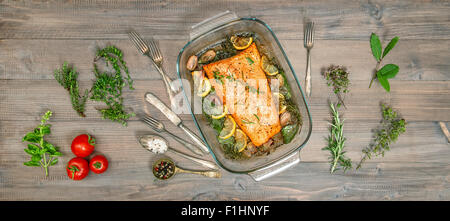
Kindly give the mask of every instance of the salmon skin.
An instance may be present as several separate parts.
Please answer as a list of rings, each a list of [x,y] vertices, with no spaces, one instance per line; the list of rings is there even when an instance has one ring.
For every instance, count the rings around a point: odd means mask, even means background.
[[[255,146],[259,146],[268,141],[271,137],[280,132],[281,128],[276,102],[272,97],[271,91],[265,73],[261,67],[261,58],[255,43],[252,43],[249,47],[238,54],[232,57],[208,64],[202,67],[215,90],[217,95],[226,106],[237,124],[248,137]]]

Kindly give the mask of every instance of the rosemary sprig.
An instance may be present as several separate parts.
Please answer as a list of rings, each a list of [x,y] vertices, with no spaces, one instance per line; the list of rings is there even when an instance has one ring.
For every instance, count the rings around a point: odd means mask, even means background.
[[[321,150],[328,150],[331,152],[330,161],[331,165],[330,169],[330,173],[332,173],[340,168],[344,168],[344,172],[347,170],[352,168],[352,163],[350,159],[345,156],[345,152],[344,150],[346,138],[344,137],[343,132],[344,120],[341,121],[339,113],[337,109],[341,105],[337,104],[336,106],[330,102],[330,107],[333,119],[332,120],[330,130],[330,134],[327,140],[329,144]]]
[[[119,122],[126,126],[126,122],[130,117],[134,116],[134,113],[128,113],[124,111],[122,94],[122,90],[125,85],[125,82],[122,76],[122,69],[127,75],[127,80],[130,90],[134,89],[132,85],[133,82],[129,74],[126,64],[123,60],[122,52],[114,46],[109,46],[105,48],[97,50],[97,56],[93,62],[97,61],[101,58],[105,58],[106,65],[111,65],[116,73],[100,72],[96,64],[94,63],[94,72],[96,79],[91,89],[91,99],[97,101],[103,101],[108,107],[103,109],[99,109],[102,115],[103,119],[109,119],[113,121]]]
[[[327,81],[327,85],[333,87],[333,91],[337,96],[340,103],[346,108],[342,97],[342,93],[346,93],[350,91],[349,90],[348,87],[350,83],[348,78],[349,72],[348,73],[346,67],[340,66],[331,65],[324,73],[323,71],[323,75]]]
[[[406,123],[405,119],[399,117],[399,115],[397,112],[393,111],[391,107],[381,103],[382,109],[382,116],[383,118],[381,124],[381,128],[376,133],[373,144],[368,147],[362,151],[364,155],[356,169],[359,169],[366,160],[372,158],[372,155],[376,156],[380,156],[380,155],[384,157],[385,152],[390,150],[390,145],[395,142],[398,138],[400,134],[404,133],[406,130]]]
[[[65,61],[61,69],[56,69],[54,72],[54,76],[57,82],[62,86],[69,92],[73,109],[82,117],[85,117],[85,104],[88,97],[88,90],[86,90],[83,96],[80,95],[78,82],[77,77],[78,79],[78,72],[76,72],[75,68],[71,67]]]

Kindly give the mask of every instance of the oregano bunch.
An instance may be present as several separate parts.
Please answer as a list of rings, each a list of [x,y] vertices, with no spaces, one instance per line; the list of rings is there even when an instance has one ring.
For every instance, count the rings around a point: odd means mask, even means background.
[[[73,109],[82,117],[85,117],[85,104],[88,97],[88,90],[85,90],[83,97],[80,94],[78,82],[78,72],[76,72],[75,68],[68,65],[65,61],[61,68],[54,71],[54,77],[56,81],[68,91],[70,96]]]
[[[406,131],[406,123],[405,119],[399,117],[399,114],[395,111],[389,106],[381,103],[382,111],[382,115],[381,128],[375,133],[375,137],[373,141],[373,144],[368,147],[362,151],[364,155],[356,169],[359,169],[366,160],[370,159],[374,156],[384,156],[385,152],[390,150],[390,145],[395,142],[396,142],[399,136]]]
[[[347,67],[342,66],[332,65],[326,69],[323,73],[324,78],[327,80],[327,85],[333,87],[333,91],[336,95],[338,98],[340,103],[345,107],[345,105],[342,97],[342,93],[348,93],[349,91],[348,86],[349,88],[350,83],[348,78],[349,74],[349,73],[346,68]]]
[[[372,33],[370,39],[370,44],[372,53],[377,62],[375,69],[375,74],[373,75],[369,85],[369,89],[370,88],[375,78],[377,79],[386,91],[390,92],[390,85],[388,79],[394,78],[399,71],[398,65],[392,64],[388,64],[384,66],[380,69],[379,68],[384,57],[394,48],[398,41],[400,37],[394,37],[382,51],[382,46],[378,36],[374,33]]]
[[[57,147],[50,143],[44,140],[44,136],[50,134],[51,130],[50,129],[51,125],[46,123],[50,118],[52,114],[52,111],[47,111],[43,116],[40,123],[33,131],[28,133],[23,137],[22,142],[26,141],[30,143],[27,146],[29,147],[23,150],[31,156],[31,160],[24,163],[25,166],[38,167],[44,168],[45,176],[48,176],[48,168],[58,162],[58,157],[63,155],[59,152]]]

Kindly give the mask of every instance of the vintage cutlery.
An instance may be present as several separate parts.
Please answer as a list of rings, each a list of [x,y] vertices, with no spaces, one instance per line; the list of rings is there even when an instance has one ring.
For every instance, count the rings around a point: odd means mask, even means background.
[[[163,138],[159,136],[155,135],[147,135],[139,137],[139,142],[141,146],[150,151],[154,153],[161,154],[165,153],[165,152],[169,151],[176,154],[177,155],[193,161],[205,167],[212,169],[218,170],[219,168],[217,165],[209,161],[193,157],[184,153],[178,151],[168,146],[168,142]],[[163,145],[158,145],[160,146],[152,145],[153,144],[155,139],[157,139],[159,144],[165,144]]]
[[[150,116],[147,116],[143,118],[142,121],[149,125],[151,128],[160,133],[165,132],[181,144],[182,144],[186,147],[191,151],[196,154],[201,156],[204,154],[199,149],[192,144],[166,130],[164,126],[161,122],[154,118]]]
[[[311,93],[311,59],[310,52],[313,47],[314,41],[314,22],[310,21],[306,24],[306,27],[304,33],[304,46],[307,50],[307,64],[306,69],[305,86],[306,96],[309,97]]]
[[[172,106],[176,105],[175,104],[174,96],[177,91],[172,87],[172,81],[165,72],[162,65],[163,61],[163,57],[161,52],[159,48],[152,37],[149,42],[148,40],[148,44],[141,38],[137,32],[133,31],[128,33],[130,39],[141,53],[151,58],[152,63],[161,75],[167,91]]]
[[[209,151],[207,147],[199,137],[185,126],[183,124],[180,118],[170,109],[158,98],[156,96],[149,92],[148,91],[145,95],[145,100],[154,106],[159,110],[175,125],[183,130],[195,143],[198,147],[200,147],[203,152],[208,153],[209,153]]]
[[[212,178],[220,178],[222,174],[218,171],[197,171],[182,169],[176,166],[174,162],[173,161],[169,159],[164,158],[156,161],[153,165],[152,171],[155,177],[162,180],[166,180],[172,178],[175,174],[180,173],[188,173],[201,175]]]

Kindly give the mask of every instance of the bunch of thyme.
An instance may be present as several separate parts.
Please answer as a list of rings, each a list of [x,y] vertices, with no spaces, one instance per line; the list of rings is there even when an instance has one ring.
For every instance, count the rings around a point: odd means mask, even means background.
[[[349,91],[348,87],[350,83],[348,77],[349,73],[345,67],[341,66],[339,66],[331,65],[327,70],[323,72],[323,75],[327,81],[327,85],[333,87],[333,91],[337,96],[339,100],[340,103],[345,106],[344,102],[342,98],[342,93],[346,93]]]
[[[379,156],[384,156],[385,152],[390,150],[390,145],[395,142],[398,138],[400,134],[404,133],[406,130],[406,123],[405,119],[399,117],[397,112],[393,111],[391,107],[381,103],[382,109],[382,116],[383,118],[381,124],[381,128],[376,133],[373,144],[368,147],[362,151],[364,155],[356,169],[359,169],[366,160],[372,158],[372,155]]]
[[[135,89],[132,87],[133,82],[130,76],[125,61],[124,63],[122,52],[114,46],[110,46],[97,50],[97,56],[94,60],[95,63],[103,57],[107,65],[111,65],[115,71],[114,73],[100,72],[96,64],[94,63],[94,73],[96,78],[91,90],[91,99],[97,101],[102,101],[109,107],[99,110],[103,118],[122,123],[126,127],[126,122],[130,117],[134,116],[134,113],[129,113],[125,112],[123,105],[122,89],[126,85],[122,75],[122,69],[127,75],[127,80],[130,91]]]
[[[330,107],[333,119],[332,120],[330,130],[330,134],[327,140],[328,144],[326,147],[322,148],[322,150],[328,150],[331,152],[330,161],[331,165],[330,169],[330,173],[332,173],[340,168],[344,168],[344,172],[347,170],[352,168],[352,163],[350,159],[345,156],[346,151],[344,151],[345,143],[346,139],[343,134],[343,130],[344,122],[343,120],[341,121],[339,113],[337,109],[341,105],[337,104],[336,106],[330,102]]]
[[[78,72],[76,72],[75,68],[71,67],[65,61],[61,69],[56,69],[54,72],[54,76],[57,82],[67,90],[69,91],[70,96],[73,109],[82,117],[85,117],[85,104],[88,97],[88,90],[86,90],[83,96],[80,95],[78,82],[77,77],[78,79]]]

